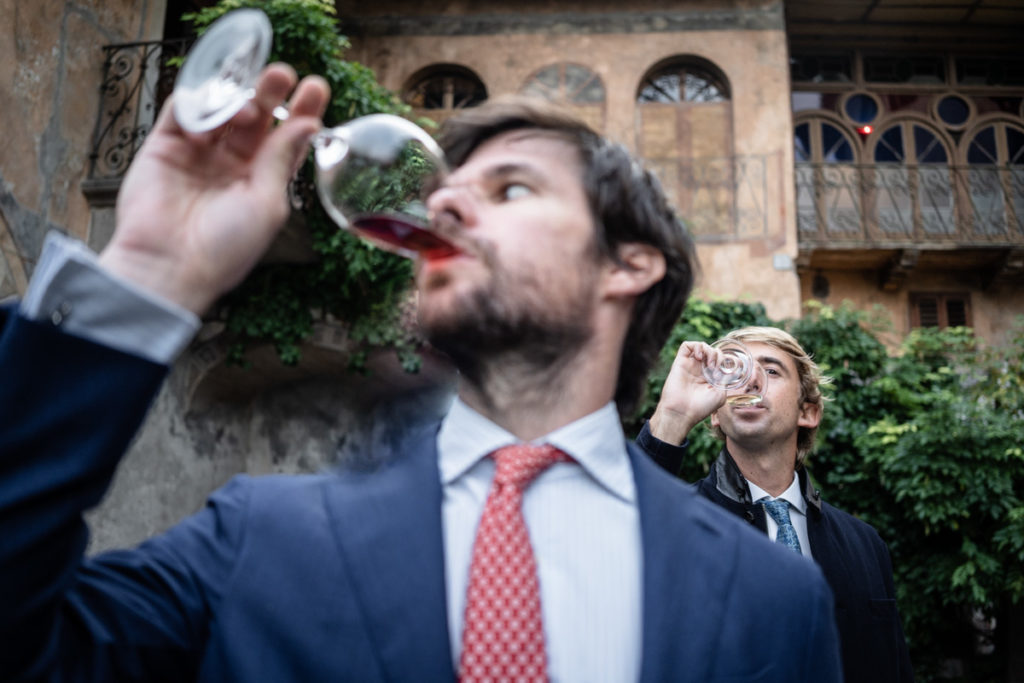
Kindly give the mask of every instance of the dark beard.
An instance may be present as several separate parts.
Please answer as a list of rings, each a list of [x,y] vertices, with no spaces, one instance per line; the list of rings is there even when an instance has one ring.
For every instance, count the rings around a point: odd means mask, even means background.
[[[479,386],[483,379],[489,363],[496,361],[519,364],[524,370],[542,370],[554,373],[575,355],[592,334],[590,323],[592,308],[589,296],[593,283],[586,282],[556,309],[537,297],[523,299],[527,292],[540,290],[542,286],[534,282],[529,287],[510,282],[500,269],[491,269],[494,276],[490,286],[474,291],[458,304],[456,313],[422,328],[423,332],[432,345],[449,357],[466,380]]]

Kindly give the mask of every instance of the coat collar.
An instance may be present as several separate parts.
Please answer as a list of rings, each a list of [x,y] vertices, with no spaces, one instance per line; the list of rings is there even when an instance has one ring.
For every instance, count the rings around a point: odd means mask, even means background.
[[[748,505],[753,504],[748,485],[733,458],[726,448],[723,448],[715,462],[712,469],[716,488],[721,494],[734,501]],[[808,509],[813,509],[820,514],[822,501],[819,490],[814,487],[807,473],[806,468],[801,465],[797,471],[804,499],[808,502]]]

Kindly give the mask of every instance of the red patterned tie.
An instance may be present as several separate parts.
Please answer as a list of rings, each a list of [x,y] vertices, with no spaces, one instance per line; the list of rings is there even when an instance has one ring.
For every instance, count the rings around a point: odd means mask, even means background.
[[[538,576],[532,548],[520,505],[524,489],[540,472],[556,462],[570,460],[567,455],[553,446],[514,445],[502,448],[491,454],[496,462],[495,477],[477,531],[473,552],[467,595],[459,676],[461,683],[480,683],[500,681],[547,682],[547,670]]]

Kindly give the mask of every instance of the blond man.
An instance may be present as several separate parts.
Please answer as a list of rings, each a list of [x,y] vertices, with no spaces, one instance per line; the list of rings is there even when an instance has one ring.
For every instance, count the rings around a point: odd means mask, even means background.
[[[781,545],[817,562],[833,591],[845,679],[848,683],[913,680],[910,662],[895,599],[891,562],[887,546],[871,526],[823,501],[802,464],[813,447],[826,401],[821,388],[830,381],[792,335],[775,327],[745,327],[729,333],[725,338],[742,342],[765,371],[762,401],[751,406],[727,405],[725,391],[708,384],[701,369],[717,352],[705,342],[686,341],[681,345],[665,383],[658,406],[636,442],[664,468],[676,474],[687,452],[687,436],[698,423],[710,416],[710,427],[725,444],[707,476],[695,484],[697,492],[717,505],[742,518]]]

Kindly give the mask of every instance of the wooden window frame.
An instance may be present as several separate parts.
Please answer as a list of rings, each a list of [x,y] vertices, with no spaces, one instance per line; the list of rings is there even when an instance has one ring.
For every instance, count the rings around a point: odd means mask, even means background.
[[[945,329],[950,327],[948,317],[948,303],[952,301],[962,301],[964,308],[964,325],[971,328],[973,324],[972,316],[970,294],[966,292],[909,292],[909,304],[910,324],[912,329],[925,327],[921,322],[921,311],[920,306],[922,301],[931,299],[936,301],[937,315],[937,329]]]

